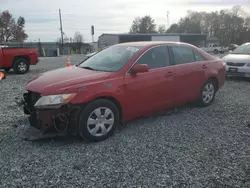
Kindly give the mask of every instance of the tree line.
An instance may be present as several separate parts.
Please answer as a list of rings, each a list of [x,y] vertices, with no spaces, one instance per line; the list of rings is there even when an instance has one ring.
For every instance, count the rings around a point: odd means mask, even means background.
[[[21,16],[16,19],[13,16],[8,10],[4,10],[6,11],[0,12],[0,44],[3,43],[3,44],[9,42],[24,42],[28,37],[28,36],[24,29],[25,27],[25,21],[24,17]],[[63,37],[64,44],[65,43],[73,42],[76,43],[83,43],[84,41],[83,35],[79,32],[75,32],[74,36],[73,37],[71,41],[70,38],[66,36]],[[55,42],[62,43],[60,36]]]
[[[78,31],[77,30],[74,34],[73,38],[70,37],[70,39],[68,36],[64,35],[63,38],[63,43],[84,43],[84,38],[82,33]],[[56,42],[61,43],[62,43],[62,41],[61,37],[58,37],[56,41]]]
[[[17,19],[13,18],[12,14],[8,13],[10,12],[6,10],[7,11],[0,12],[0,43],[11,42],[22,42],[28,38],[28,36],[25,31],[24,29],[25,25],[25,19],[22,17],[21,16]]]
[[[208,36],[213,36],[217,37],[222,45],[235,44],[240,44],[250,41],[250,17],[241,7],[237,5],[228,10],[228,9],[218,11],[208,12],[202,12],[188,11],[186,16],[180,19],[178,23],[173,23],[167,30],[164,25],[159,25],[157,29],[157,25],[152,17],[147,15],[143,17],[138,17],[134,19],[132,25],[130,29],[130,33],[190,33],[205,34]]]

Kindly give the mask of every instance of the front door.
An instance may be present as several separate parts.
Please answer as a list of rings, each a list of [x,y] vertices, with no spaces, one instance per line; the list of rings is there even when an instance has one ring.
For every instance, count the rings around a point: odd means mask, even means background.
[[[173,76],[169,73],[173,72],[173,67],[171,67],[169,54],[167,46],[158,46],[152,48],[149,50],[137,60],[135,64],[147,64],[149,67],[149,72],[134,74],[127,73],[124,78],[125,86],[125,96],[127,100],[125,109],[124,113],[126,117],[133,118],[140,116],[146,115],[162,109],[171,106],[171,102],[173,82]]]

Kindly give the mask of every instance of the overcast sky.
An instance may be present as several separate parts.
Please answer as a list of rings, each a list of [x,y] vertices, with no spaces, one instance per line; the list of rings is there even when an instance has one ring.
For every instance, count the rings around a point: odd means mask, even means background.
[[[238,4],[243,6],[250,5],[250,0],[240,0],[236,1],[228,0],[152,0],[70,0],[20,0],[0,0],[0,11],[8,10],[12,13],[14,17],[23,16],[26,21],[26,26],[25,28],[29,36],[29,40],[36,41],[40,38],[41,41],[55,41],[60,35],[59,16],[58,9],[60,8],[62,12],[63,29],[66,36],[73,37],[75,31],[78,31],[82,33],[86,42],[91,41],[90,28],[91,24],[95,26],[95,41],[103,33],[123,33],[128,32],[134,18],[138,16],[150,15],[154,18],[156,24],[165,24],[167,27],[167,19],[166,15],[168,10],[170,13],[169,20],[171,24],[178,21],[182,17],[186,15],[187,10],[202,11],[212,11],[226,8],[230,8],[234,5]],[[249,6],[245,9],[250,12]]]

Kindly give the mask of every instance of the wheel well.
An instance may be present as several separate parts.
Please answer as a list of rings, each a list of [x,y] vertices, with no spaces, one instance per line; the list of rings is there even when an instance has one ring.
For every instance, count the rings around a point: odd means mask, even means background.
[[[120,121],[121,121],[123,117],[122,116],[122,108],[120,104],[115,98],[111,97],[99,97],[94,100],[102,99],[105,99],[110,101],[114,103],[116,106],[119,112],[119,117]]]
[[[30,60],[29,56],[24,55],[22,56],[15,56],[13,60],[13,65],[14,63],[17,59],[26,59],[29,63],[30,61]]]
[[[211,80],[215,83],[216,89],[217,92],[218,88],[218,81],[216,77],[211,77],[207,80]]]

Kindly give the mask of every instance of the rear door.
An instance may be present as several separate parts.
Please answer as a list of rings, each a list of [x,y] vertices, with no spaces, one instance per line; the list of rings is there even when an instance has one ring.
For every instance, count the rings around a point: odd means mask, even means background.
[[[175,64],[175,71],[174,69],[175,75],[174,74],[175,83],[175,87],[177,104],[181,104],[194,100],[199,96],[201,87],[202,87],[205,81],[206,77],[205,71],[207,67],[206,62],[207,64],[207,60],[198,52],[194,49],[188,46],[184,45],[172,45],[171,47],[170,45],[172,59]]]
[[[173,67],[171,66],[169,52],[167,46],[157,46],[150,49],[139,58],[134,65],[137,64],[147,64],[149,67],[149,72],[134,74],[127,73],[124,78],[125,85],[125,89],[127,101],[125,111],[127,117],[133,118],[155,112],[171,105],[172,99],[173,76]]]

